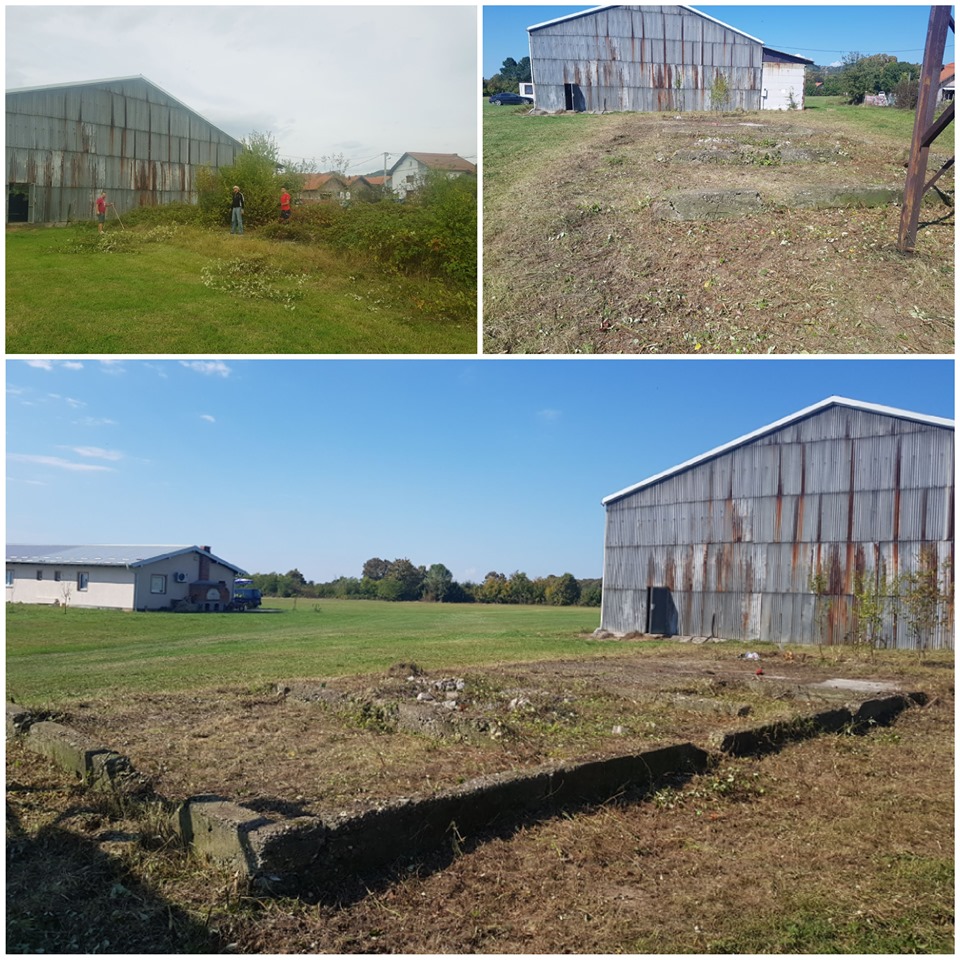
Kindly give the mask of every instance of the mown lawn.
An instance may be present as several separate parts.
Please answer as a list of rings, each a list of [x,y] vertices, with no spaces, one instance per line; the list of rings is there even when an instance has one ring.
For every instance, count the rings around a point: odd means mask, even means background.
[[[397,275],[370,261],[315,245],[283,244],[258,238],[253,230],[235,237],[225,230],[180,226],[159,235],[141,226],[124,231],[111,222],[108,237],[115,249],[99,249],[93,227],[89,223],[66,228],[19,228],[6,231],[6,348],[8,353],[476,353],[476,292],[435,278]],[[204,285],[205,268],[232,281]]]
[[[915,253],[906,257],[896,249],[901,208],[895,203],[869,208],[812,208],[791,199],[796,189],[877,186],[902,192],[914,114],[889,108],[850,107],[830,98],[810,98],[803,112],[647,114],[636,113],[532,115],[527,107],[484,107],[484,351],[488,353],[952,353],[954,316],[954,218],[952,206],[928,193]],[[753,190],[763,199],[755,213],[715,220],[660,220],[660,201],[678,192]],[[947,135],[933,144],[931,174],[952,150]],[[950,172],[937,184],[949,195],[955,188]]]
[[[53,608],[7,604],[6,647],[7,695],[26,705],[49,706],[60,701],[119,691],[159,692],[209,688],[222,683],[259,685],[290,677],[327,677],[384,670],[394,663],[414,661],[426,670],[594,653],[614,653],[616,649],[589,645],[584,637],[599,624],[599,610],[588,608],[402,603],[326,600],[266,601],[267,605],[283,612],[196,615]]]

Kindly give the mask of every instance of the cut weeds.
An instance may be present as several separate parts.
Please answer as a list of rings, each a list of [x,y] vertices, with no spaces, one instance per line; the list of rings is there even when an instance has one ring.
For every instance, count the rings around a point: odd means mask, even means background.
[[[500,353],[949,353],[953,351],[954,284],[953,173],[940,180],[950,206],[934,197],[925,206],[916,254],[907,257],[896,252],[899,206],[821,210],[794,205],[796,188],[880,185],[902,192],[911,129],[903,121],[892,129],[883,117],[870,127],[869,116],[856,108],[750,115],[683,114],[675,116],[640,114],[533,116],[526,110],[485,109],[484,351]],[[723,220],[665,221],[656,218],[657,202],[679,191],[759,191],[764,206],[755,213]],[[931,171],[944,157],[931,157]]]
[[[121,230],[114,224],[101,239],[88,223],[65,228],[19,228],[6,231],[6,340],[9,353],[198,353],[471,353],[476,351],[476,286],[423,275],[394,272],[359,254],[335,252],[321,244],[295,244],[269,240],[253,231],[233,237],[224,230],[183,225],[144,225]]]
[[[163,844],[153,824],[74,791],[63,777],[13,744],[7,754],[11,822],[8,874],[8,949],[56,952],[112,948],[121,951],[337,952],[465,953],[944,952],[952,951],[953,721],[952,674],[883,655],[872,671],[912,682],[921,677],[933,698],[926,707],[909,710],[891,727],[859,736],[820,736],[759,760],[726,760],[700,778],[663,784],[651,803],[617,801],[481,837],[460,836],[454,848],[332,891],[318,902],[250,897],[234,878]],[[692,697],[706,688],[687,671],[698,661],[725,680],[741,661],[726,659],[724,646],[668,656],[584,663],[588,676],[558,664],[489,671],[487,695],[495,699],[538,683],[559,696],[561,671],[581,694],[602,690],[636,701],[648,674],[662,664],[661,686]],[[810,680],[821,670],[862,676],[867,666],[858,660],[820,662],[813,654],[799,664]],[[138,833],[153,837],[151,852],[121,839]],[[403,672],[374,681],[390,692]],[[178,736],[195,729],[199,714],[181,723]],[[782,668],[772,657],[768,672]]]

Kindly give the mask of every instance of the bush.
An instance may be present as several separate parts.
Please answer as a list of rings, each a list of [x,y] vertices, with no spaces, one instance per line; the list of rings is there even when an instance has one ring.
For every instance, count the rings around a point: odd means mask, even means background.
[[[128,211],[122,215],[124,226],[182,225],[201,224],[201,211],[197,205],[179,202],[175,203],[152,206],[144,206]]]

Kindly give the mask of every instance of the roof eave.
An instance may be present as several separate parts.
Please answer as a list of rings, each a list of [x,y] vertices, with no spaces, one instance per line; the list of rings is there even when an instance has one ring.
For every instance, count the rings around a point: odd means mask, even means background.
[[[954,429],[956,424],[952,420],[854,400],[837,396],[833,396],[758,429],[624,489],[603,498],[601,502],[604,508],[641,490],[763,437],[793,423],[835,406],[842,406],[878,414],[896,417],[943,428]]]
[[[532,31],[558,23],[579,18],[610,9],[615,9],[623,5],[603,5],[533,25],[527,28],[528,33]],[[745,37],[750,40],[762,44],[763,41],[741,30],[715,18],[693,7],[685,5],[677,5],[680,9],[684,9]]]

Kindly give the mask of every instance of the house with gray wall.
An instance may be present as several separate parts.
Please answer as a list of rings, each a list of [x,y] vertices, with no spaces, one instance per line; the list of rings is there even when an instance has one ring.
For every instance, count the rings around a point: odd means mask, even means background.
[[[551,112],[567,110],[597,112],[636,111],[703,111],[713,109],[746,110],[803,108],[803,69],[813,61],[772,50],[751,35],[688,6],[609,5],[597,7],[527,27],[536,107]]]
[[[233,596],[234,579],[245,572],[241,568],[212,554],[209,546],[132,545],[6,545],[6,602],[136,610],[179,610],[199,612],[221,612],[228,609]]]
[[[940,597],[927,643],[952,649],[954,529],[954,421],[837,397],[830,398],[602,499],[606,514],[601,627],[619,635],[633,632],[781,642],[841,644],[857,637],[858,594],[886,595],[896,578],[927,571]],[[888,647],[916,647],[915,624],[901,603],[887,600],[878,634]]]
[[[203,167],[212,169],[231,164],[242,151],[242,144],[145,78],[141,76],[12,90],[6,92],[7,223],[61,223],[94,217],[96,198],[103,189],[119,213],[141,206],[196,201],[196,176]]]

